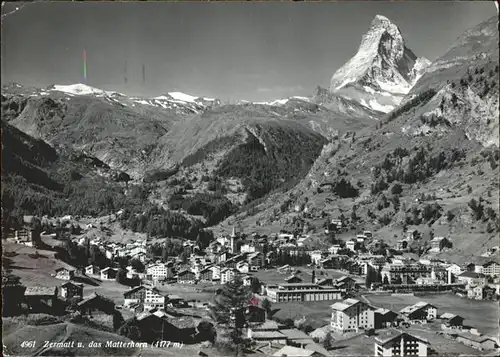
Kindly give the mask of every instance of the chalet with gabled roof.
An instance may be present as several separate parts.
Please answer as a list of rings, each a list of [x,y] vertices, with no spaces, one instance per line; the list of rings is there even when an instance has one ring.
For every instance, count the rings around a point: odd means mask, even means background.
[[[396,326],[397,324],[398,314],[395,312],[391,310],[382,308],[378,308],[378,309],[374,311],[375,324],[375,328],[378,329],[386,328]]]
[[[100,275],[100,270],[98,266],[94,265],[87,265],[89,266],[85,267],[85,274],[88,275],[96,276]]]
[[[193,284],[196,282],[196,278],[195,273],[189,270],[181,270],[177,275],[177,282],[183,284]]]
[[[390,329],[382,332],[377,336],[375,338],[375,342],[374,346],[375,350],[375,356],[427,356],[428,352],[428,348],[430,345],[429,341],[425,339],[412,334],[394,329]]]
[[[356,287],[356,283],[354,279],[350,277],[346,276],[343,276],[335,280],[334,285],[335,286],[341,290],[350,291],[354,290]]]
[[[444,313],[439,317],[442,323],[442,327],[448,329],[458,329],[462,328],[464,320],[464,318],[458,315],[450,313]]]
[[[478,273],[467,271],[457,276],[457,281],[463,284],[474,286],[487,284],[486,283],[486,279],[485,275]]]
[[[213,273],[213,269],[210,268],[212,267],[208,267],[201,270],[200,269],[199,276],[199,281],[202,282],[212,282],[214,274]]]
[[[316,284],[319,286],[323,287],[323,286],[327,287],[331,287],[334,286],[334,282],[332,278],[326,278],[320,279],[316,278]]]
[[[233,280],[236,275],[240,274],[240,272],[236,269],[229,268],[225,268],[221,270],[221,284],[225,284]]]
[[[256,271],[263,267],[264,265],[265,258],[263,253],[258,251],[250,254],[249,254],[247,259],[250,267],[250,271]]]
[[[247,337],[253,340],[258,343],[277,343],[286,344],[287,339],[285,335],[280,332],[280,325],[276,322],[272,320],[268,320],[256,326],[249,327],[247,330]]]
[[[430,320],[435,320],[437,317],[437,308],[433,305],[426,302],[420,302],[413,305],[405,307],[400,311],[400,315],[401,315],[407,320],[411,323],[420,322],[426,322]]]
[[[131,306],[131,305],[139,303],[143,304],[145,300],[146,291],[146,287],[141,285],[133,288],[123,293],[124,297],[124,306],[127,307]]]
[[[74,278],[75,273],[75,269],[71,268],[68,268],[62,267],[55,270],[55,278],[57,279],[66,280],[70,280]]]
[[[83,299],[83,284],[78,284],[71,282],[67,282],[63,284],[62,283],[60,290],[61,296],[66,299],[79,298],[80,300]]]
[[[303,279],[296,275],[292,275],[284,279],[286,283],[290,284],[301,283],[303,282]]]
[[[244,261],[240,261],[236,264],[236,268],[239,272],[244,273],[248,273],[250,270],[250,266],[248,262]]]
[[[57,295],[58,291],[57,287],[27,287],[24,292],[25,301],[28,306],[29,311],[33,313],[49,313],[54,310],[57,304]]]
[[[100,272],[101,280],[105,281],[114,280],[115,280],[118,272],[118,269],[117,269],[109,267],[102,269]]]
[[[84,298],[81,302],[78,303],[78,309],[82,315],[108,314],[112,314],[115,309],[115,305],[113,301],[100,295],[96,293],[93,293],[88,296]]]

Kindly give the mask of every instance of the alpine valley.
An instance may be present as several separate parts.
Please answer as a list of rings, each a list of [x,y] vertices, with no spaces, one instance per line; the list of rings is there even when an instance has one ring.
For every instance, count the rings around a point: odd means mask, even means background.
[[[99,217],[122,211],[119,228],[159,237],[172,236],[194,240],[229,231],[235,224],[250,232],[267,233],[283,230],[307,235],[314,244],[330,244],[325,231],[332,218],[344,217],[349,230],[335,238],[351,235],[361,227],[383,237],[387,244],[394,244],[403,231],[414,229],[424,233],[417,249],[424,253],[433,236],[453,237],[453,249],[436,254],[456,262],[498,245],[496,238],[500,228],[498,213],[499,115],[498,19],[494,17],[463,34],[433,63],[407,48],[399,28],[384,16],[376,15],[362,39],[357,53],[331,76],[329,88],[317,87],[310,97],[293,97],[264,102],[223,103],[217,99],[172,92],[152,98],[134,97],[81,84],[32,88],[13,83],[2,87],[2,181],[3,229],[15,226],[23,215],[71,215]]]

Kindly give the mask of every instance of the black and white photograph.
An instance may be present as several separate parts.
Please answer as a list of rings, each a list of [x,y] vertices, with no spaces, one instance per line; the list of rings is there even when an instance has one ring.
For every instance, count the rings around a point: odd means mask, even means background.
[[[2,356],[222,357],[447,356],[496,356],[500,354],[499,69],[499,1],[61,1],[1,2],[1,100]]]

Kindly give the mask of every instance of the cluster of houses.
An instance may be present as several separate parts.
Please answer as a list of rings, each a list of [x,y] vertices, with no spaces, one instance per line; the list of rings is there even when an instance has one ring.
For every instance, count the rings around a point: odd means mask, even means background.
[[[110,242],[106,241],[99,237],[94,238],[89,240],[87,237],[83,237],[78,240],[77,244],[82,245],[87,244],[87,239],[90,245],[94,245],[99,247],[103,251],[105,255],[109,260],[113,260],[117,257],[128,257],[139,260],[144,263],[147,259],[147,240],[138,240],[128,243],[114,242]]]
[[[490,256],[481,257],[475,261],[461,265],[430,259],[420,259],[404,252],[412,241],[418,239],[418,231],[407,231],[404,239],[398,242],[395,250],[402,254],[381,254],[380,246],[369,230],[342,244],[336,244],[325,250],[309,249],[307,245],[308,237],[295,237],[291,234],[281,232],[272,240],[254,236],[250,239],[244,239],[233,229],[231,236],[220,236],[206,248],[204,253],[192,242],[184,242],[184,251],[188,253],[188,261],[150,262],[146,256],[147,241],[139,241],[127,244],[107,243],[97,238],[89,242],[105,250],[107,258],[128,257],[139,259],[146,264],[144,271],[138,272],[131,265],[126,268],[128,278],[138,278],[140,283],[123,293],[124,307],[133,311],[138,321],[146,326],[160,326],[164,329],[164,318],[169,317],[167,309],[186,306],[186,302],[179,296],[162,293],[158,288],[159,284],[173,282],[184,284],[195,284],[199,282],[210,282],[216,284],[225,284],[233,280],[236,275],[242,277],[244,285],[252,285],[252,273],[275,264],[275,256],[281,251],[297,255],[309,255],[312,265],[324,269],[335,269],[354,270],[361,275],[366,274],[372,269],[378,272],[386,285],[404,284],[429,287],[458,284],[464,287],[467,297],[473,299],[484,299],[493,291],[498,295],[500,264]],[[284,283],[263,285],[261,295],[275,303],[305,301],[337,301],[330,306],[331,316],[328,328],[339,335],[379,329],[385,330],[375,337],[375,356],[401,356],[410,355],[427,356],[429,345],[428,341],[401,329],[412,324],[425,324],[431,321],[440,320],[442,329],[447,331],[459,342],[478,349],[491,349],[496,347],[496,341],[463,326],[464,317],[449,313],[438,314],[437,307],[423,301],[404,308],[398,312],[376,307],[352,297],[357,288],[355,280],[348,276],[336,279],[313,277],[310,282],[305,282],[295,273],[284,278]],[[55,270],[54,278],[66,281],[58,288],[26,288],[25,299],[31,311],[42,311],[57,305],[59,300],[77,299],[77,308],[83,314],[91,314],[97,311],[108,313],[115,309],[114,302],[94,293],[84,298],[83,285],[74,281],[79,272],[68,266]],[[257,342],[286,345],[275,356],[300,354],[311,356],[325,354],[321,347],[307,334],[299,330],[283,326],[267,318],[267,312],[258,304],[250,304],[246,310],[254,316],[246,331],[247,336]],[[111,267],[100,268],[90,264],[83,270],[84,275],[98,278],[104,281],[117,279],[118,269]],[[431,251],[439,251],[451,245],[446,238],[438,237],[431,240]],[[16,240],[30,238],[29,231],[18,231]],[[288,274],[293,270],[288,264],[276,269],[283,274]],[[342,224],[332,220],[332,225]],[[86,240],[78,243],[87,244]]]
[[[481,350],[491,350],[497,347],[497,343],[493,338],[479,333],[473,329],[467,330],[463,324],[464,318],[454,314],[446,313],[439,315],[436,307],[426,302],[421,302],[404,308],[397,313],[387,309],[377,308],[357,299],[349,298],[331,305],[331,318],[328,330],[338,335],[364,333],[372,336],[375,329],[379,330],[374,339],[374,356],[427,356],[432,348],[428,340],[404,329],[411,324],[424,324],[435,321],[441,322],[441,329],[448,331],[447,335],[468,346]],[[288,351],[289,355],[298,356],[319,356],[324,354],[314,340],[314,333],[308,334],[302,331],[282,325],[278,322],[267,319],[265,312],[258,304],[250,308],[256,312],[257,319],[253,319],[246,331],[247,337],[252,339],[258,344],[269,344],[286,345],[280,351],[272,355],[277,356]]]
[[[426,356],[429,343],[424,339],[395,329],[407,327],[412,324],[425,324],[435,321],[440,321],[442,330],[448,331],[448,335],[452,336],[459,342],[480,350],[490,350],[497,347],[497,341],[492,337],[480,334],[476,329],[464,327],[464,318],[456,314],[446,313],[439,315],[437,307],[429,303],[422,301],[410,306],[406,306],[397,313],[388,309],[378,308],[357,299],[350,298],[340,302],[336,302],[330,306],[332,311],[330,327],[332,331],[341,334],[357,332],[361,330],[388,329],[391,333],[387,336],[385,331],[375,338],[375,355],[382,356],[389,356],[393,355],[402,356],[411,355]],[[406,345],[408,341],[413,341],[413,347],[420,352],[416,354],[411,352]],[[392,343],[397,335],[396,344]],[[391,354],[390,349],[396,354]]]
[[[69,280],[58,287],[26,287],[24,294],[24,302],[31,313],[46,313],[53,314],[62,313],[72,300],[75,304],[75,308],[83,315],[91,315],[96,312],[110,314],[115,310],[115,303],[99,294],[93,293],[84,298],[84,288],[83,284],[77,283]]]

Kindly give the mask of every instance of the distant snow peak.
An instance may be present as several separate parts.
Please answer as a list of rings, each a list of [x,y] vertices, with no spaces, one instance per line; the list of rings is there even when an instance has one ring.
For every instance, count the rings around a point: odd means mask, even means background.
[[[278,99],[271,101],[263,101],[253,102],[253,104],[267,105],[272,106],[281,106],[286,104],[291,100],[299,100],[307,102],[311,102],[311,99],[307,97],[299,96],[291,96],[293,97]],[[243,103],[248,103],[248,101],[239,101]]]
[[[169,92],[168,95],[169,95],[174,99],[187,102],[191,102],[194,103],[198,97],[197,97],[180,92]]]
[[[113,91],[108,91],[92,87],[88,85],[80,83],[69,85],[54,85],[47,90],[64,92],[64,93],[76,95],[86,95],[107,96],[124,96],[123,94]]]

